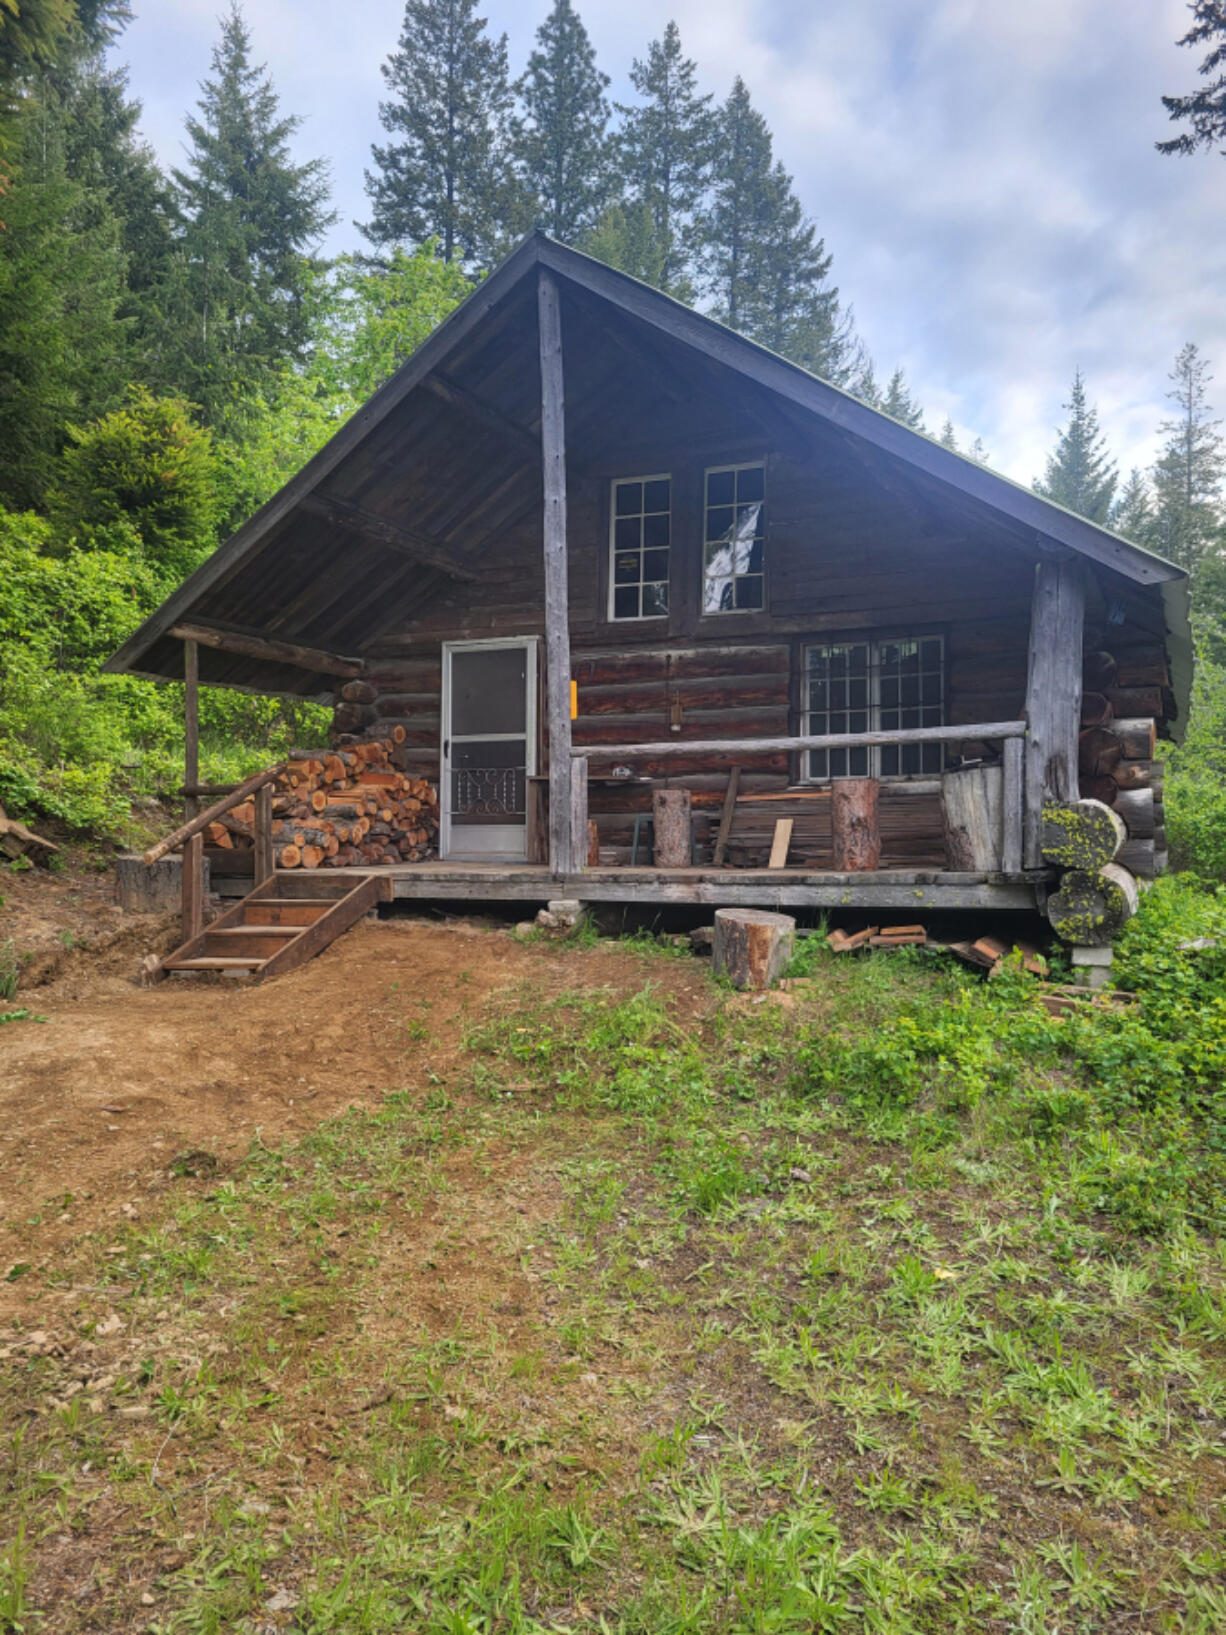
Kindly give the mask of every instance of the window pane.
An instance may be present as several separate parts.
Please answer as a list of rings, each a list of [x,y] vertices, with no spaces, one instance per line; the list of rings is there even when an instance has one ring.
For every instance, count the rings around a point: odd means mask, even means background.
[[[879,751],[879,772],[881,776],[890,776],[897,775],[899,771],[899,751],[898,746],[883,746]]]
[[[713,507],[707,513],[706,536],[708,541],[723,540],[730,535],[734,522],[734,509],[730,507]]]
[[[764,496],[764,471],[761,465],[742,469],[736,473],[736,495],[738,502],[761,501]]]
[[[618,551],[630,549],[638,550],[641,540],[641,521],[637,516],[618,518],[615,525],[614,544]]]
[[[848,753],[848,760],[851,776],[867,776],[869,769],[868,749],[861,747],[851,749]],[[862,730],[855,727],[853,730]]]
[[[642,576],[645,581],[662,581],[667,580],[669,568],[669,552],[665,550],[646,550],[643,557],[643,569]]]
[[[922,698],[925,703],[934,703],[939,704],[941,700],[941,677],[938,671],[932,671],[922,676],[921,690]]]
[[[638,551],[632,552],[619,552],[615,559],[615,584],[637,583],[641,577],[640,570],[641,559]]]
[[[614,593],[614,618],[634,618],[639,616],[639,593],[637,587],[617,588]]]
[[[647,512],[668,512],[670,508],[670,481],[666,478],[650,481],[643,485],[644,489],[643,509]]]
[[[736,579],[736,608],[741,609],[760,609],[763,605],[763,581],[761,577],[747,577]]]
[[[823,678],[811,677],[809,682],[808,697],[808,708],[812,711],[820,711],[826,708],[828,693],[827,683]]]
[[[733,580],[725,578],[708,578],[704,584],[703,612],[715,612],[730,611],[734,607],[732,590]]]
[[[707,474],[707,505],[712,506],[731,504],[735,497],[735,471],[715,471]]]
[[[649,547],[667,548],[670,542],[670,516],[666,514],[649,515],[644,518],[643,527],[644,543]]]
[[[642,612],[644,616],[662,615],[668,613],[668,583],[659,584],[644,584],[642,594]]]
[[[643,484],[633,482],[623,482],[615,485],[615,515],[620,516],[639,514],[642,508]]]
[[[525,731],[527,657],[525,648],[517,646],[506,648],[459,649],[451,654],[451,731],[457,737],[467,737],[482,733],[515,733]]]

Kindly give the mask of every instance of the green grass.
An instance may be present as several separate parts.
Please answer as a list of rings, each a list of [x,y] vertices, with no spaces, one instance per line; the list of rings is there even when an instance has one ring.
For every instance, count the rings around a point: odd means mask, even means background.
[[[1226,1255],[1217,1235],[1212,966],[1174,958],[1189,911],[1171,887],[1125,945],[1120,970],[1145,991],[1139,1015],[1049,1019],[1020,972],[990,984],[902,954],[836,959],[807,944],[809,985],[794,1005],[749,1002],[710,985],[696,1002],[692,965],[627,961],[622,985],[592,986],[583,945],[541,955],[575,964],[571,991],[544,1000],[536,983],[497,994],[444,1081],[399,1089],[281,1149],[259,1144],[228,1174],[197,1152],[176,1160],[177,1202],[147,1223],[83,1244],[43,1276],[49,1349],[16,1335],[1,1386],[6,1440],[0,1462],[0,1629],[338,1632],[806,1635],[813,1631],[1217,1631],[1226,1625]],[[1143,1029],[1154,1078],[1128,1063]],[[1184,1155],[1170,1171],[1145,1170],[1167,1149]]]

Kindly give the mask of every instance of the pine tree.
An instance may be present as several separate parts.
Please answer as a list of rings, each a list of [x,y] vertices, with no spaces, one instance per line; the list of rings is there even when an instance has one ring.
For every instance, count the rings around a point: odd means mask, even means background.
[[[1162,101],[1172,122],[1186,121],[1192,128],[1169,140],[1154,144],[1163,154],[1188,154],[1226,140],[1226,0],[1190,0],[1194,19],[1193,26],[1177,43],[1181,46],[1207,45],[1209,49],[1198,72],[1211,82],[1187,96],[1162,96]]]
[[[1140,469],[1134,467],[1119,493],[1111,513],[1111,527],[1118,534],[1134,543],[1147,546],[1152,542],[1154,526],[1154,510],[1148,482]]]
[[[885,393],[879,405],[886,414],[912,429],[923,432],[925,428],[922,408],[915,400],[906,383],[904,371],[898,367],[891,376]]]
[[[1221,521],[1221,487],[1226,466],[1221,439],[1206,396],[1211,375],[1195,344],[1189,342],[1181,349],[1170,377],[1174,384],[1167,396],[1176,404],[1177,414],[1159,425],[1168,440],[1152,472],[1155,501],[1154,548],[1190,572],[1194,572],[1212,545]]]
[[[73,174],[70,155],[80,140],[69,103],[46,78],[26,89],[8,134],[13,185],[4,201],[4,229],[0,234],[0,449],[0,500],[17,508],[42,506],[52,481],[55,465],[70,421],[88,419],[112,406],[122,389],[128,339],[121,317],[125,263],[119,222],[103,184]]]
[[[166,333],[161,385],[180,390],[203,407],[209,423],[222,424],[240,396],[300,352],[309,328],[305,302],[315,246],[335,217],[327,210],[328,180],[323,160],[294,164],[288,145],[301,120],[280,114],[278,98],[265,68],[251,63],[249,31],[236,4],[222,21],[221,39],[212,56],[213,77],[204,82],[199,115],[186,120],[192,145],[186,170],[175,170],[181,225],[176,265],[161,294]]]
[[[443,261],[487,265],[500,247],[500,233],[515,211],[514,182],[509,163],[508,122],[512,98],[507,77],[507,37],[487,38],[486,19],[478,14],[479,0],[407,0],[398,48],[381,68],[390,98],[380,104],[380,121],[393,139],[388,145],[371,147],[376,169],[366,174],[366,189],[373,202],[372,220],[360,230],[378,246],[417,244],[436,237]]]
[[[635,58],[630,75],[633,86],[643,100],[639,105],[616,105],[623,122],[616,141],[620,168],[629,199],[627,220],[637,205],[648,210],[660,264],[658,278],[650,280],[682,299],[690,295],[695,251],[695,218],[703,197],[713,156],[715,121],[710,108],[711,96],[696,94],[697,64],[683,55],[678,26],[670,20],[661,38],[650,43],[646,61]]]
[[[1075,374],[1069,400],[1063,405],[1069,412],[1068,423],[1061,432],[1054,452],[1048,456],[1045,476],[1033,483],[1035,491],[1094,522],[1106,525],[1110,517],[1118,480],[1116,466],[1109,458],[1095,407],[1087,399],[1083,377],[1078,369]]]
[[[951,418],[947,415],[938,438],[940,445],[952,452],[959,452],[959,448],[954,427]]]
[[[596,67],[594,50],[582,21],[569,0],[554,0],[553,9],[537,31],[537,45],[516,88],[523,104],[523,116],[515,121],[513,145],[522,178],[529,192],[538,224],[555,239],[572,245],[597,224],[612,190],[610,143],[607,132],[611,110],[604,94],[610,79]]]
[[[828,283],[831,260],[812,222],[805,218],[785,167],[773,159],[773,142],[764,118],[754,108],[744,82],[738,77],[717,117],[716,158],[712,171],[712,198],[703,228],[702,261],[706,289],[718,319],[815,373],[842,384],[864,363],[848,317],[841,312],[837,288]]]
[[[608,206],[594,227],[581,236],[579,247],[586,253],[656,288],[666,288],[679,299],[685,299],[689,292],[685,281],[669,283],[668,272],[669,254],[666,242],[660,237],[656,221],[646,203],[627,202]]]

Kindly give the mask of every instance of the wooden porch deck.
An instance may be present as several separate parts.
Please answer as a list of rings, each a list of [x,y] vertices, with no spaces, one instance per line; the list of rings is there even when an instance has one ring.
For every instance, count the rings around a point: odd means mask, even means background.
[[[501,900],[541,903],[554,898],[576,898],[589,903],[627,903],[667,905],[886,910],[962,909],[1034,911],[1042,874],[1005,875],[924,870],[889,870],[851,874],[793,868],[769,870],[736,870],[708,868],[594,867],[573,875],[554,875],[543,865],[444,862],[434,861],[377,870],[390,881],[393,900]],[[292,882],[309,882],[313,876],[296,871],[277,871],[278,888],[299,889]],[[340,869],[327,871],[328,877],[338,879],[371,871]]]

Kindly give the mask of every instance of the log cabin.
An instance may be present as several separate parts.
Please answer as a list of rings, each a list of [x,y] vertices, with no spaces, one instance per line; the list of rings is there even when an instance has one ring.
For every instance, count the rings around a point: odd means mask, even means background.
[[[437,792],[438,826],[428,858],[387,845],[322,858],[323,867],[380,866],[395,897],[639,902],[803,908],[1019,910],[1062,903],[1065,934],[1120,919],[1119,891],[1165,862],[1157,738],[1180,733],[1192,673],[1185,576],[1180,569],[937,443],[656,290],[537,233],[522,243],[295,476],[147,619],[106,665],[111,672],[188,681],[188,814],[195,812],[195,683],[321,700],[333,707],[332,749],[387,745],[395,768]],[[1087,800],[1114,813],[1103,852],[1050,832],[1052,813]]]

